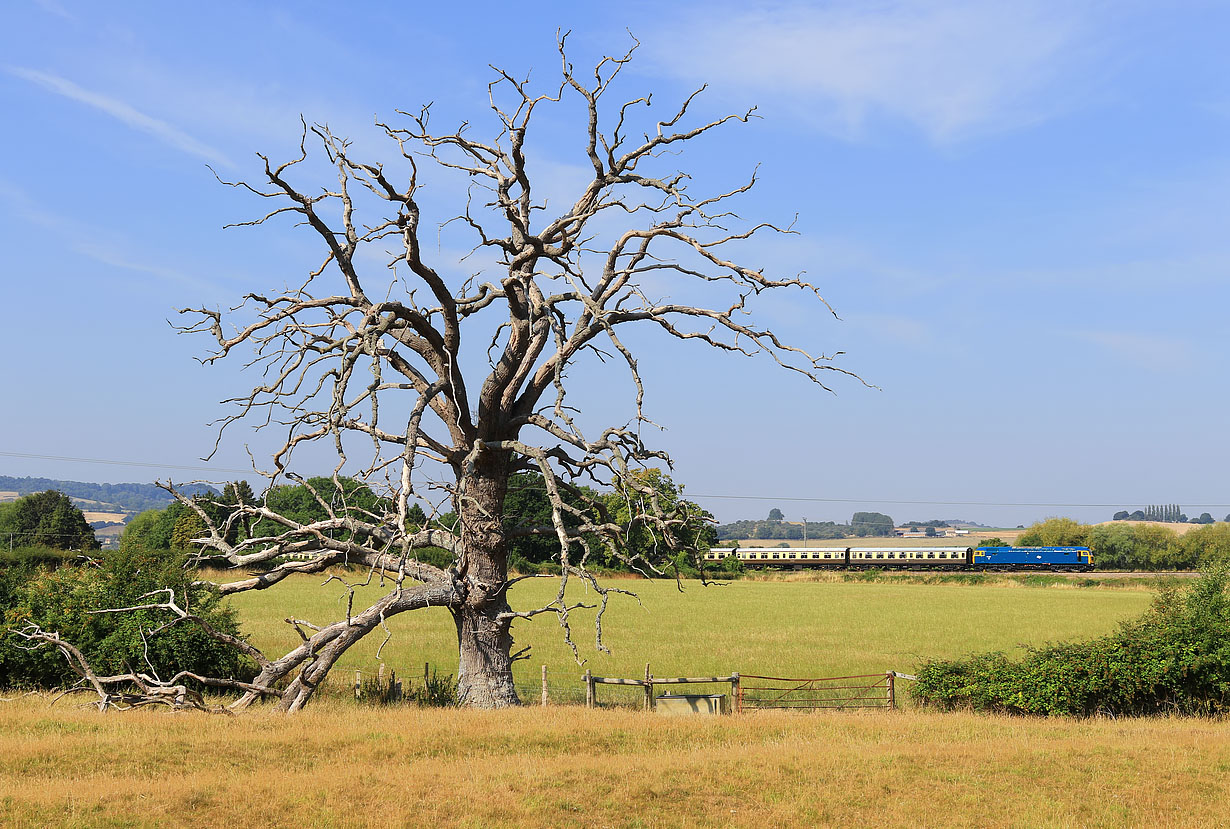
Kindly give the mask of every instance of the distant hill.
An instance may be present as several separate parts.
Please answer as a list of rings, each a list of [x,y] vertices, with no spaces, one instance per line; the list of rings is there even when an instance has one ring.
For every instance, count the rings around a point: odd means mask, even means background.
[[[162,509],[174,500],[168,493],[152,484],[142,483],[93,483],[41,478],[0,476],[0,493],[11,493],[17,497],[53,489],[58,490],[74,499],[79,506],[86,507],[95,512],[113,512],[136,513],[149,509]],[[217,490],[206,485],[198,485],[184,490],[189,494],[219,494]]]

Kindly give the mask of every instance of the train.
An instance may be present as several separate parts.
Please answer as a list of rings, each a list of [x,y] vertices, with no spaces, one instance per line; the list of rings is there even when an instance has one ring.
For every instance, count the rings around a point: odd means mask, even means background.
[[[1093,558],[1089,547],[858,547],[836,548],[801,547],[755,548],[711,548],[703,557],[707,563],[719,563],[732,554],[746,569],[795,569],[865,570],[870,569],[927,571],[1028,571],[1085,572],[1093,570]]]

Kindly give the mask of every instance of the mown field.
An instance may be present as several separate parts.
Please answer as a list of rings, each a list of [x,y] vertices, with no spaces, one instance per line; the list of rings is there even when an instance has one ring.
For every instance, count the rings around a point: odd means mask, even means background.
[[[726,675],[732,672],[791,677],[818,677],[896,671],[909,673],[922,657],[953,657],[974,650],[1010,650],[1021,645],[1092,636],[1108,631],[1120,620],[1144,611],[1153,594],[1141,588],[1026,587],[1021,580],[1003,579],[991,585],[916,584],[903,580],[868,583],[782,577],[705,587],[690,581],[680,592],[673,581],[611,579],[606,584],[638,593],[639,599],[613,595],[603,625],[609,655],[595,651],[594,610],[573,611],[569,623],[581,657],[597,676],[641,677],[648,662],[656,675]],[[380,662],[404,675],[420,675],[426,662],[449,674],[456,670],[455,630],[450,615],[444,609],[404,614],[389,621],[388,640],[373,635],[347,653],[334,677],[339,684],[352,683],[355,667],[371,673]],[[268,590],[241,595],[232,600],[254,642],[269,654],[292,647],[299,637],[283,620],[290,616],[320,624],[334,620],[346,610],[345,589],[337,582],[321,587],[321,577],[303,577]],[[527,658],[515,664],[518,686],[537,697],[544,663],[553,693],[579,695],[583,669],[565,643],[556,616],[546,615],[514,624],[517,647],[531,646]],[[514,608],[523,610],[546,604],[557,592],[558,580],[545,578],[520,583],[511,591]],[[380,593],[375,584],[356,590],[356,609]],[[597,596],[580,588],[569,591],[569,601],[596,603]],[[608,699],[619,699],[615,689],[605,689]],[[352,571],[347,577],[359,581],[365,574]]]
[[[1011,545],[1025,531],[1020,529],[973,531],[966,536],[940,537],[929,538],[925,537],[870,536],[829,539],[809,539],[805,541],[800,539],[743,539],[738,541],[739,547],[821,547],[826,548],[865,547],[976,546],[991,538],[997,538]]]
[[[725,718],[678,717],[566,707],[490,712],[357,708],[331,700],[290,718],[261,711],[233,718],[143,710],[115,716],[23,700],[0,705],[0,824],[10,827],[457,826],[707,827],[711,826],[1164,827],[1224,825],[1230,789],[1230,726],[1203,720],[1035,720],[919,712],[798,714],[767,712]]]

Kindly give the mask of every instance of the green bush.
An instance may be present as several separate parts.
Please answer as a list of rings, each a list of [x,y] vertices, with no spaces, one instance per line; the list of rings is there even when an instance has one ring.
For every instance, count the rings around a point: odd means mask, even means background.
[[[1230,524],[1222,522],[1207,525],[1191,530],[1179,539],[1185,560],[1198,563],[1202,566],[1216,566],[1220,564],[1230,563]]]
[[[721,559],[716,568],[718,572],[725,576],[742,575],[746,573],[746,569],[743,564],[733,552]]]
[[[1038,546],[1086,546],[1089,527],[1068,518],[1049,518],[1044,521],[1036,523],[1019,536],[1015,546],[1027,547]]]
[[[1165,589],[1144,616],[1125,623],[1114,633],[1089,642],[1052,645],[1029,650],[1023,659],[1013,660],[1001,653],[980,654],[959,661],[927,661],[918,671],[912,694],[924,704],[943,709],[965,708],[1021,714],[1058,715],[1223,714],[1230,708],[1230,569],[1224,566],[1208,572],[1186,589]]]
[[[177,604],[225,633],[239,634],[234,612],[212,590],[192,585],[192,573],[184,567],[184,555],[150,550],[128,543],[119,550],[105,552],[100,566],[80,566],[5,568],[0,589],[0,686],[57,688],[77,682],[78,678],[57,648],[46,645],[31,649],[12,632],[33,623],[78,647],[98,674],[151,672],[164,679],[183,669],[206,675],[247,679],[255,675],[255,666],[230,647],[211,639],[195,622],[179,622],[151,636],[149,632],[175,617],[169,610],[149,610],[101,615],[90,611],[163,601],[165,596],[141,598],[144,593],[165,588],[173,589]]]
[[[0,571],[10,568],[16,568],[23,569],[29,566],[45,565],[54,566],[78,559],[81,554],[76,552],[63,550],[45,546],[22,546],[10,550],[6,548],[0,550]]]

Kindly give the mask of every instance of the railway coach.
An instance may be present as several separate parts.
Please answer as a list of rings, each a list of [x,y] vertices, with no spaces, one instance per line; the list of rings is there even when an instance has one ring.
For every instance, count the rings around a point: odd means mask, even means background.
[[[822,569],[863,570],[867,569],[914,570],[1017,571],[1040,570],[1075,572],[1093,570],[1091,551],[1085,547],[858,547],[836,548],[800,547],[756,548],[713,548],[704,555],[705,562],[717,563],[732,554],[748,569]]]

